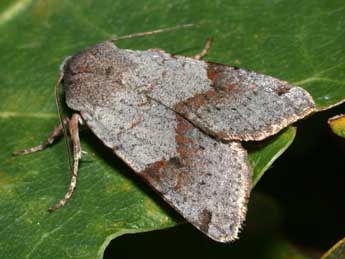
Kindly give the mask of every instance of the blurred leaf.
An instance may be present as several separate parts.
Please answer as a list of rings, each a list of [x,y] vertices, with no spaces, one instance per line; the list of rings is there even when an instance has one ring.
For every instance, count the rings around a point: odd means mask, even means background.
[[[161,231],[156,231],[134,235],[125,235],[111,242],[105,253],[105,259],[119,257],[124,258],[138,258],[146,252],[154,250],[156,252],[150,254],[150,259],[156,259],[164,257],[165,259],[186,258],[196,258],[200,259],[209,258],[242,258],[265,259],[273,258],[276,259],[309,259],[309,257],[302,255],[300,251],[280,235],[278,231],[284,216],[279,206],[273,199],[266,195],[254,191],[249,204],[248,215],[245,228],[236,242],[229,244],[224,244],[211,241],[205,236],[200,234],[195,228],[188,224],[182,225],[176,228],[172,228]],[[171,248],[172,244],[176,249]]]
[[[345,115],[339,115],[334,117],[333,117],[328,120],[328,122],[333,132],[337,135],[341,137],[345,138]]]
[[[345,238],[336,243],[332,248],[323,255],[321,259],[341,259],[345,258]]]
[[[253,177],[253,185],[255,186],[260,179],[264,173],[273,163],[290,145],[294,139],[296,134],[296,129],[293,127],[289,127],[281,133],[275,138],[270,138],[264,141],[257,143],[252,143],[246,147],[250,150],[250,155],[249,157],[251,166],[254,168]]]
[[[175,226],[181,219],[170,209],[122,163],[93,136],[86,132],[81,135],[83,149],[88,152],[81,164],[78,188],[73,198],[66,207],[50,214],[45,211],[64,194],[69,182],[69,172],[63,140],[40,154],[15,158],[10,155],[13,150],[29,147],[45,139],[58,121],[55,111],[53,87],[58,75],[58,69],[64,58],[86,47],[108,39],[113,35],[120,35],[189,23],[199,24],[194,28],[118,42],[119,47],[134,49],[161,48],[170,52],[188,56],[197,53],[202,47],[206,38],[212,35],[214,44],[207,59],[215,62],[231,64],[271,75],[300,85],[311,92],[319,108],[324,108],[340,102],[345,98],[345,35],[344,30],[345,14],[345,4],[342,0],[318,1],[277,0],[263,1],[259,4],[255,0],[235,1],[185,1],[172,2],[167,0],[128,1],[83,1],[5,0],[0,3],[0,60],[2,70],[0,76],[0,134],[2,141],[0,148],[0,253],[1,257],[25,258],[101,258],[106,245],[114,238],[125,233],[133,233]],[[254,183],[291,142],[294,136],[294,129],[290,128],[278,136],[259,144],[250,155],[251,163],[255,165]]]

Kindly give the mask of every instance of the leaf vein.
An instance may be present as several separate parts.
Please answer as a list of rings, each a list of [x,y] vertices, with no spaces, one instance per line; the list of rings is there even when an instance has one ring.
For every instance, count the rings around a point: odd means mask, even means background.
[[[62,224],[48,232],[43,234],[36,244],[33,245],[32,248],[26,256],[25,258],[30,258],[30,257],[33,253],[43,242],[46,239],[51,235],[59,230],[65,225],[71,221],[74,217],[80,213],[80,210],[79,210],[72,214],[70,218],[68,219]]]

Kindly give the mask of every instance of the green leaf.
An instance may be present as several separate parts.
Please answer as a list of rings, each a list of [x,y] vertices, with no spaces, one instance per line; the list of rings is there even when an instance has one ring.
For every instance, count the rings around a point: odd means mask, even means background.
[[[161,231],[156,231],[134,235],[127,235],[114,240],[110,245],[105,254],[105,258],[114,258],[121,255],[121,258],[139,258],[147,251],[150,246],[154,247],[154,254],[150,255],[151,258],[160,258],[164,256],[165,259],[186,258],[243,258],[266,259],[270,258],[279,259],[311,259],[305,256],[295,247],[288,241],[277,233],[281,223],[283,214],[279,206],[273,199],[266,195],[253,191],[249,206],[249,216],[246,222],[246,227],[244,231],[240,236],[240,240],[231,244],[223,244],[215,242],[211,242],[197,230],[189,224],[186,224],[177,228],[172,228]],[[171,249],[172,244],[177,249]],[[267,211],[271,212],[268,215]]]
[[[333,117],[328,120],[328,124],[330,125],[332,131],[337,135],[343,138],[345,138],[345,115],[338,115]]]
[[[345,97],[345,35],[343,31],[345,3],[341,0],[319,1],[275,0],[258,2],[254,0],[236,1],[185,1],[173,2],[166,0],[128,1],[61,1],[5,0],[0,3],[0,61],[1,65],[0,82],[0,134],[2,138],[0,153],[0,257],[24,258],[101,258],[105,248],[111,239],[123,234],[140,232],[171,227],[182,220],[166,205],[123,164],[93,136],[86,131],[81,136],[83,149],[88,152],[80,166],[78,188],[72,200],[63,208],[49,215],[45,210],[63,196],[69,183],[70,175],[63,140],[43,152],[28,156],[11,157],[12,151],[34,145],[47,137],[58,121],[55,110],[53,86],[58,76],[59,66],[64,58],[86,47],[105,40],[114,35],[121,35],[190,23],[198,24],[198,27],[118,42],[119,47],[135,49],[162,48],[169,52],[188,56],[199,52],[208,36],[213,36],[214,44],[206,59],[216,62],[235,65],[267,74],[295,83],[310,91],[320,109],[326,108],[342,101]],[[269,166],[291,143],[295,134],[292,127],[277,136],[255,146],[250,153],[251,163],[255,166],[254,183]]]
[[[323,255],[321,259],[340,259],[345,258],[345,238],[339,241]]]
[[[290,146],[294,139],[296,134],[296,129],[292,127],[289,127],[282,132],[274,138],[270,138],[261,142],[257,143],[251,143],[251,145],[248,145],[247,148],[250,151],[249,156],[251,166],[254,168],[253,177],[253,185],[254,187],[263,175],[265,171],[269,168],[278,157],[283,154],[286,149]]]

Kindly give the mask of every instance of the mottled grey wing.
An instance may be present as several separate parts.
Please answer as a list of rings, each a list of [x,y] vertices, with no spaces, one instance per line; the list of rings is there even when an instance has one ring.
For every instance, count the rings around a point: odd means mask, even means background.
[[[64,66],[66,99],[68,105],[73,109],[81,112],[82,117],[90,128],[105,145],[113,149],[115,154],[131,167],[136,173],[142,177],[173,207],[187,220],[210,237],[217,241],[226,242],[233,240],[237,237],[246,213],[247,201],[251,187],[251,170],[248,164],[246,152],[238,142],[222,143],[208,136],[170,109],[143,94],[131,89],[120,80],[122,76],[116,77],[108,72],[113,70],[113,61],[104,58],[117,55],[113,53],[111,47],[108,43],[99,45],[71,58]]]
[[[117,49],[117,54],[132,65],[130,70],[120,71],[122,83],[140,92],[144,92],[152,98],[180,114],[205,132],[219,138],[230,140],[261,140],[276,133],[290,124],[304,117],[314,111],[314,101],[307,91],[275,78],[254,72],[218,64],[209,63],[181,56],[172,56],[162,51],[134,51]]]
[[[275,134],[290,124],[306,116],[314,111],[315,105],[313,100],[309,93],[303,89],[272,77],[241,69],[230,67],[223,65],[209,63],[208,72],[208,76],[212,81],[212,89],[184,100],[174,106],[174,110],[208,133],[220,138],[228,140],[261,140]]]

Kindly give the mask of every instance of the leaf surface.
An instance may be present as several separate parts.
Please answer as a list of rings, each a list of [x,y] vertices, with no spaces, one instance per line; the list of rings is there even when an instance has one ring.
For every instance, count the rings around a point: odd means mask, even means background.
[[[213,37],[214,44],[206,60],[234,65],[264,73],[302,86],[312,94],[319,108],[323,109],[343,101],[345,97],[345,36],[344,30],[345,16],[345,3],[339,0],[321,1],[274,0],[258,4],[256,0],[234,1],[184,1],[172,2],[167,0],[151,1],[61,1],[5,0],[0,3],[0,61],[1,65],[0,82],[0,134],[2,138],[0,149],[0,254],[3,257],[10,255],[14,258],[101,258],[106,246],[111,239],[126,233],[135,233],[175,226],[181,219],[154,193],[92,135],[86,131],[81,136],[83,149],[87,152],[80,167],[80,174],[77,191],[66,207],[50,214],[45,210],[63,196],[69,183],[70,175],[63,140],[43,152],[28,156],[11,157],[12,151],[32,146],[46,138],[58,121],[55,110],[53,86],[58,76],[59,67],[64,58],[96,43],[106,40],[115,35],[121,35],[190,23],[198,25],[192,28],[135,39],[119,41],[119,47],[135,49],[162,48],[169,52],[189,56],[199,52],[208,36]],[[254,182],[256,182],[279,155],[287,148],[294,138],[295,128],[290,128],[250,150],[250,159],[254,169]]]

